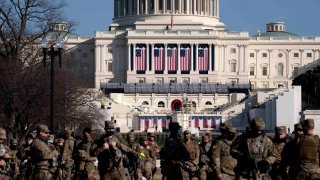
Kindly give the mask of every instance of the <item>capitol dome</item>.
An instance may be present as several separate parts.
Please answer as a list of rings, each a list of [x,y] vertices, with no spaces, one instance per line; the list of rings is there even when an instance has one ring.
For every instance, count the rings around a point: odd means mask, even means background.
[[[133,29],[169,29],[201,29],[224,30],[225,25],[220,21],[219,12],[219,0],[114,0],[114,15],[113,22],[110,26],[110,30]]]

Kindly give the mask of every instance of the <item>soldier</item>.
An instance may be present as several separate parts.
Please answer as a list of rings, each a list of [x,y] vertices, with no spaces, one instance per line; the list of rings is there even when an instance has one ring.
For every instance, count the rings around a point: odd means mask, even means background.
[[[314,126],[314,120],[312,119],[307,119],[303,121],[303,130],[304,134],[299,137],[298,136],[297,147],[298,163],[297,165],[295,177],[294,179],[320,179],[319,157],[320,147],[320,140],[319,136],[313,134]]]
[[[161,166],[161,170],[163,179],[172,180],[184,179],[183,178],[181,170],[183,157],[182,152],[184,148],[181,141],[180,132],[181,127],[180,127],[179,123],[175,122],[170,122],[169,125],[170,134],[168,138],[165,141],[164,147],[162,148],[160,152]]]
[[[152,160],[151,152],[148,148],[148,143],[149,145],[148,138],[146,137],[140,137],[139,141],[139,145],[137,151],[140,158],[140,162],[139,166],[138,175],[139,179],[142,179],[142,176],[146,178],[147,180],[151,180],[152,178]]]
[[[69,180],[71,179],[73,164],[74,166],[74,161],[72,158],[73,150],[75,142],[74,138],[72,136],[72,131],[70,130],[66,130],[64,134],[64,145],[63,147],[61,159],[61,163],[65,177],[64,178],[65,180]]]
[[[10,153],[9,153],[11,157],[10,163],[11,175],[12,178],[15,179],[18,177],[19,173],[19,163],[20,163],[18,158],[17,157],[17,153],[18,151],[17,146],[18,148],[18,143],[17,139],[11,139],[10,142],[10,147],[9,145],[10,151]]]
[[[303,129],[301,124],[299,123],[298,123],[294,125],[294,130],[293,132],[294,138],[289,141],[284,147],[282,153],[282,157],[280,167],[280,171],[282,179],[288,179],[288,177],[292,177],[289,179],[294,179],[296,174],[295,172],[297,171],[297,165],[299,160],[297,156],[298,152],[297,151],[296,145],[297,147],[299,137],[303,135]],[[289,166],[289,170],[287,170],[288,168]]]
[[[275,136],[273,142],[278,154],[276,161],[272,166],[271,173],[270,171],[271,178],[276,180],[280,180],[282,179],[280,170],[280,166],[282,157],[282,154],[284,147],[288,141],[286,129],[287,129],[286,126],[279,126],[275,128]]]
[[[33,141],[33,135],[31,134],[27,134],[25,137],[25,143],[22,145],[17,154],[17,156],[20,160],[19,169],[20,167],[20,172],[19,179],[22,180],[28,180],[32,178],[32,170],[31,155],[30,148]]]
[[[57,180],[61,180],[65,179],[66,175],[65,176],[64,166],[63,168],[61,161],[62,163],[62,157],[64,146],[64,139],[62,138],[58,138],[57,140],[56,138],[55,144],[54,142],[55,148],[57,151],[59,155],[58,158],[58,164],[57,169],[55,173],[55,179]]]
[[[184,137],[182,141],[183,150],[179,153],[182,153],[182,163],[183,179],[197,179],[196,177],[197,175],[199,162],[200,154],[199,146],[196,141],[196,140],[193,139],[192,136],[191,132],[189,130],[185,130],[184,133]]]
[[[207,133],[206,134],[202,136],[202,142],[199,146],[200,152],[200,160],[199,164],[200,170],[200,178],[201,180],[212,179],[208,176],[209,174],[209,167],[208,163],[210,162],[209,153],[211,152],[210,147],[211,149],[211,143],[210,138]]]
[[[50,132],[47,126],[43,124],[39,124],[36,131],[37,135],[37,136],[32,143],[30,148],[31,156],[32,163],[34,167],[34,172],[33,179],[36,180],[50,180],[52,179],[52,175],[50,171],[49,170],[50,166],[50,162],[48,161],[52,161],[54,156],[56,155],[50,149],[48,145],[45,141],[47,140],[49,133]]]
[[[153,178],[156,172],[157,172],[156,161],[159,156],[159,154],[160,150],[158,145],[157,144],[155,139],[155,135],[153,133],[149,133],[147,134],[148,136],[148,143],[149,141],[148,148],[150,149],[152,158],[152,176]]]
[[[87,179],[96,180],[100,179],[98,173],[97,167],[95,164],[97,161],[97,157],[92,154],[90,154],[90,149],[93,143],[93,141],[90,128],[85,128],[83,131],[83,136],[82,141],[78,144],[74,150],[73,156],[75,161],[75,172],[74,179],[76,180],[83,179]]]
[[[138,180],[139,177],[138,176],[137,170],[140,162],[139,163],[139,159],[136,156],[131,153],[126,154],[128,161],[126,165],[127,166],[130,177],[130,179],[135,180],[133,179]],[[137,151],[139,144],[135,142],[135,135],[133,131],[130,131],[127,135],[127,140],[130,148],[134,150],[135,151]]]
[[[221,137],[217,142],[216,144],[212,146],[212,152],[211,156],[212,162],[211,167],[213,171],[214,179],[222,180],[231,180],[235,179],[235,174],[234,170],[236,166],[237,162],[237,160],[230,155],[230,149],[231,145],[236,137],[237,132],[236,128],[230,126],[223,128]]]
[[[256,179],[266,179],[270,178],[268,174],[269,168],[276,160],[277,154],[276,150],[271,140],[266,136],[264,132],[265,126],[264,120],[260,117],[255,117],[250,124],[250,132],[244,136],[239,136],[233,143],[231,147],[231,155],[237,159],[236,174],[236,179],[249,179],[247,178]]]
[[[92,145],[91,151],[97,156],[98,160],[98,168],[101,179],[125,179],[124,169],[122,164],[123,156],[122,152],[138,154],[130,148],[127,143],[120,135],[115,133],[115,127],[113,121],[105,121],[105,129],[106,133],[100,137],[100,139]]]
[[[10,149],[5,144],[4,146],[4,141],[7,139],[6,134],[6,133],[5,129],[1,128],[0,129],[0,179],[5,179],[9,178],[11,172],[10,167]]]

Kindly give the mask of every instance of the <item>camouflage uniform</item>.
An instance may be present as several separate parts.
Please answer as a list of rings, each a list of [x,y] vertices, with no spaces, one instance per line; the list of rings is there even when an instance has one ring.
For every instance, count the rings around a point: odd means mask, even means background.
[[[9,147],[3,144],[6,139],[6,133],[5,129],[1,128],[0,129],[0,141],[1,139],[0,146],[0,179],[7,179],[9,178],[11,173],[10,164],[10,151]]]
[[[270,178],[268,174],[269,168],[276,160],[277,154],[276,150],[271,140],[264,134],[265,124],[263,118],[257,117],[251,121],[250,126],[251,130],[249,134],[241,136],[234,141],[231,147],[231,155],[237,159],[236,174],[236,179],[243,179],[252,178],[255,176],[256,179]]]
[[[213,174],[215,175],[215,179],[224,180],[231,180],[235,179],[235,174],[234,170],[236,166],[237,162],[237,160],[230,155],[230,147],[237,133],[236,129],[233,127],[228,126],[223,132],[222,136],[212,148],[212,156],[211,154],[212,161],[212,165]]]
[[[137,180],[139,179],[137,170],[140,163],[140,159],[133,155],[134,154],[129,153],[127,155],[126,153],[127,159],[127,163],[123,164],[127,167],[130,177],[130,179],[135,180],[133,179]],[[135,151],[137,151],[139,144],[135,142],[135,136],[134,132],[130,131],[127,136],[127,139],[129,147]]]
[[[32,170],[31,155],[30,148],[33,140],[33,136],[32,134],[28,134],[25,138],[25,142],[19,150],[17,154],[17,156],[20,160],[19,169],[20,167],[20,172],[19,179],[22,180],[28,180],[32,178]]]
[[[10,147],[9,145],[10,151],[10,153],[9,154],[11,158],[10,168],[11,170],[11,176],[14,180],[15,179],[19,176],[19,167],[20,161],[17,157],[17,153],[18,151],[17,147],[18,143],[17,139],[11,139],[10,142]]]
[[[159,156],[159,151],[160,151],[159,147],[156,142],[155,139],[155,135],[151,133],[148,133],[148,135],[149,145],[148,145],[151,152],[152,164],[152,176],[154,176],[157,170],[156,165],[156,161]]]
[[[199,146],[200,154],[200,160],[199,164],[200,172],[200,179],[203,180],[210,179],[209,174],[209,172],[212,170],[209,168],[210,156],[209,158],[211,151],[211,144],[209,136],[206,134],[202,136],[202,142]]]
[[[320,147],[320,140],[319,136],[315,135],[313,135],[314,124],[314,120],[312,119],[306,119],[303,123],[304,135],[298,137],[297,144],[297,150],[298,162],[296,170],[295,178],[293,179],[320,179],[319,157]]]
[[[163,179],[172,180],[178,180],[183,179],[182,171],[182,165],[183,158],[182,153],[184,149],[179,133],[180,129],[180,125],[176,122],[170,122],[169,124],[170,136],[165,140],[165,144],[164,145],[160,152],[161,166],[161,170],[163,178]]]
[[[33,179],[36,180],[50,180],[52,179],[52,175],[49,169],[50,163],[48,162],[53,160],[54,154],[50,149],[48,145],[45,142],[47,138],[47,137],[42,134],[44,134],[48,135],[49,131],[48,126],[42,124],[37,126],[37,136],[35,140],[32,143],[30,148],[32,163],[34,166],[34,172]]]
[[[198,174],[198,169],[200,154],[199,146],[196,141],[192,138],[191,132],[188,130],[184,131],[184,133],[185,138],[182,140],[182,144],[183,148],[181,154],[182,152],[182,161],[183,179],[197,179]]]
[[[100,176],[100,179],[108,180],[111,179],[118,179],[120,180],[125,179],[125,175],[122,161],[123,159],[123,152],[136,154],[136,152],[132,150],[132,149],[128,147],[128,143],[119,135],[118,134],[114,134],[114,123],[111,121],[107,121],[106,120],[105,125],[106,134],[102,135],[98,141],[94,143],[95,144],[91,147],[91,151],[97,156],[98,160],[98,168]]]
[[[271,178],[277,180],[281,180],[283,175],[282,174],[280,168],[282,158],[283,154],[282,153],[285,146],[288,141],[286,129],[286,126],[279,126],[275,128],[275,137],[273,141],[275,147],[278,153],[277,159],[275,163],[272,166],[271,173],[270,171]]]
[[[73,151],[74,145],[74,138],[70,135],[73,133],[69,130],[66,130],[65,135],[65,137],[63,149],[62,153],[61,160],[62,167],[61,167],[63,171],[64,177],[65,180],[70,180],[71,178],[72,172],[71,172],[74,165],[74,161],[72,158]]]
[[[76,180],[83,179],[87,179],[96,180],[100,179],[98,173],[97,167],[96,167],[95,163],[97,160],[96,156],[92,154],[90,154],[90,149],[93,143],[92,137],[91,134],[91,129],[89,128],[85,128],[83,132],[83,137],[82,141],[78,144],[74,150],[73,156],[75,161],[75,172],[74,179]]]
[[[147,137],[141,137],[139,140],[140,145],[138,146],[137,151],[138,154],[140,158],[140,162],[138,171],[138,175],[139,179],[142,179],[142,176],[146,178],[147,180],[151,180],[152,178],[152,159],[151,152],[147,147],[148,141]]]
[[[289,179],[294,179],[296,175],[297,167],[297,165],[299,161],[297,154],[298,154],[297,149],[297,147],[299,136],[303,135],[303,129],[301,124],[299,123],[297,124],[296,125],[295,123],[293,135],[294,133],[294,139],[291,139],[284,147],[282,153],[282,157],[280,167],[280,172],[283,180],[284,179],[288,179],[290,176],[291,178]]]

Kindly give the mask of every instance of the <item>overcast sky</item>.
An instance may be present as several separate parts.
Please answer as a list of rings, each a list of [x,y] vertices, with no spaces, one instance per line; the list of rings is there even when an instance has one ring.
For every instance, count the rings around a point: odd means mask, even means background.
[[[222,22],[227,26],[226,29],[233,31],[248,31],[252,37],[258,30],[265,31],[265,23],[272,22],[281,21],[286,23],[286,31],[296,34],[306,36],[320,36],[320,0],[220,0],[220,17]],[[113,18],[113,0],[67,0],[67,5],[64,10],[66,16],[70,19],[78,23],[75,33],[84,36],[93,36],[95,31],[106,31]]]

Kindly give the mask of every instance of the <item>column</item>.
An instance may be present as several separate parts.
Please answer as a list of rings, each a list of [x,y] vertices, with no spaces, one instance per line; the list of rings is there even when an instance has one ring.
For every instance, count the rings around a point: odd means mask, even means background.
[[[167,74],[167,69],[168,71],[167,64],[167,46],[169,45],[165,44],[164,45],[164,56],[165,54],[164,61],[164,74]]]
[[[212,71],[212,44],[209,44],[209,48],[208,46],[209,50],[209,57],[208,62],[209,60],[209,65],[208,72]]]
[[[184,0],[180,0],[179,3],[179,13],[182,14],[183,8],[184,7],[183,4]]]
[[[299,50],[300,54],[299,56],[300,58],[300,66],[301,68],[304,64],[303,63],[303,51],[305,51],[301,49]]]
[[[98,72],[99,74],[100,70],[99,72],[100,68],[100,60],[101,62],[100,55],[100,45],[97,45],[96,43],[95,48],[95,58],[96,68],[96,72]]]
[[[148,0],[145,0],[145,14],[148,14],[149,13],[148,10],[149,9]]]
[[[131,71],[131,44],[129,44],[127,45],[128,51],[128,71]]]
[[[98,71],[102,72],[103,65],[102,65],[104,61],[104,53],[103,49],[104,45],[100,45],[100,61],[99,62],[100,66],[100,70]]]
[[[247,49],[247,45],[244,45],[244,64],[243,67],[244,65],[243,71],[244,69],[243,73],[244,71],[247,75],[248,71],[248,56]]]
[[[153,0],[154,2],[154,14],[157,14],[158,8],[158,0]]]
[[[223,67],[223,72],[226,72],[228,63],[226,62],[228,58],[227,49],[227,45],[222,45],[223,49],[222,48],[223,53],[221,53],[223,57],[222,59]]]
[[[194,52],[193,54],[194,48],[194,44],[189,45],[191,46],[190,53],[191,51],[190,55],[191,53],[191,59],[190,57],[191,61],[191,71],[194,71],[194,56],[193,58]]]
[[[212,4],[212,0],[209,0],[209,16],[212,16],[212,7],[213,9]]]
[[[218,45],[214,45],[214,71],[219,72],[220,70],[220,60],[218,54],[219,56],[219,46]]]
[[[181,72],[181,70],[180,63],[181,65],[180,60],[180,52],[181,44],[177,44],[177,52],[178,56],[177,65],[177,74],[180,74]]]
[[[196,62],[196,71],[198,72],[199,71],[199,67],[198,56],[198,48],[199,44],[196,44],[196,57],[194,57],[194,58]]]
[[[175,2],[171,0],[171,11],[174,15],[176,13],[175,8]]]
[[[149,44],[146,44],[146,72],[150,71],[149,70],[150,61],[149,56]]]
[[[186,7],[186,14],[190,14],[190,0],[187,0],[186,4],[187,2]]]
[[[136,0],[137,3],[135,4],[137,5],[136,8],[136,14],[139,15],[140,13],[140,0]]]
[[[166,0],[163,0],[163,14],[167,13],[166,12]]]
[[[239,60],[238,65],[238,75],[241,71],[242,73],[242,71],[243,55],[242,57],[243,54],[242,53],[243,45],[238,45],[239,52],[238,55]]]
[[[268,50],[269,54],[268,52],[268,60],[269,58],[268,67],[268,77],[272,76],[271,75],[271,56],[272,50]]]
[[[286,70],[286,75],[288,79],[289,75],[290,74],[290,76],[292,76],[292,72],[291,75],[289,72],[290,65],[289,62],[290,58],[290,54],[291,50],[287,49],[286,51],[287,55],[286,60],[286,66],[285,64]]]
[[[259,55],[260,50],[255,50],[256,54],[255,58],[256,57],[255,71],[254,74],[255,74],[255,78],[257,78],[258,74],[258,66],[259,64],[260,66],[259,61],[258,57],[261,57],[257,55]]]
[[[133,44],[133,71],[136,72],[136,44]]]
[[[219,17],[219,0],[215,0],[216,4],[216,8],[215,6],[216,12],[216,17]]]

